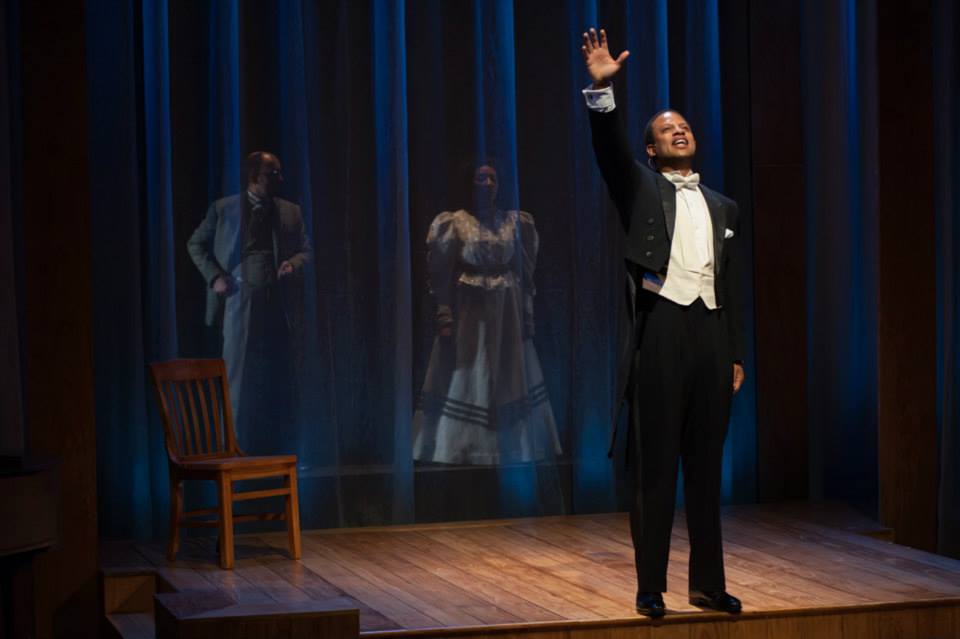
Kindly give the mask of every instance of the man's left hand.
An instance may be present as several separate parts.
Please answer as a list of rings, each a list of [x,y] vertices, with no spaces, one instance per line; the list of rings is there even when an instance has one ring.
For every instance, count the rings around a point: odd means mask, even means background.
[[[294,268],[290,261],[285,261],[280,264],[278,271],[278,277],[281,278],[288,275],[292,274],[294,272]]]
[[[733,363],[733,378],[732,391],[734,395],[739,391],[745,378],[745,372],[743,366],[737,363]]]

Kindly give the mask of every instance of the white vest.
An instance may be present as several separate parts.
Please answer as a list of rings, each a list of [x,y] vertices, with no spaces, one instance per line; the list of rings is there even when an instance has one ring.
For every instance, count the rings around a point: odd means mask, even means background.
[[[676,220],[672,239],[666,279],[659,291],[660,295],[680,305],[687,306],[700,297],[708,309],[716,309],[715,277],[712,222],[706,202],[698,186],[687,186],[676,190]],[[672,174],[664,175],[673,182],[679,181]]]

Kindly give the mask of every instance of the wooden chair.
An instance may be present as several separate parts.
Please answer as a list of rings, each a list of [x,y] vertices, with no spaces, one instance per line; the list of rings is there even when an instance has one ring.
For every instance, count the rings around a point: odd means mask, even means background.
[[[173,562],[179,549],[179,527],[218,527],[220,538],[220,566],[232,570],[234,562],[233,523],[257,520],[285,520],[287,524],[289,551],[294,559],[301,558],[301,548],[296,465],[296,455],[248,456],[237,446],[224,360],[173,360],[167,362],[151,363],[149,367],[161,412],[169,463],[171,507],[168,559]],[[211,480],[216,482],[218,490],[218,507],[183,512],[183,480]],[[285,496],[285,512],[234,516],[232,502],[272,497]],[[235,492],[233,481],[281,476],[284,487],[241,492]],[[195,519],[215,515],[215,519]]]

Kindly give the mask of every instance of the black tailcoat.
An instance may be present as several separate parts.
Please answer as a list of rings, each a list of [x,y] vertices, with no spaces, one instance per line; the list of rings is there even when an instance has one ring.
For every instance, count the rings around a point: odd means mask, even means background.
[[[637,336],[636,294],[645,274],[657,274],[661,279],[667,271],[676,217],[676,187],[659,173],[634,158],[618,109],[605,113],[590,110],[593,146],[600,169],[617,210],[625,235],[624,253],[627,275],[619,316],[618,342],[619,350],[617,389],[611,447],[612,451],[620,408],[626,396]],[[745,356],[745,335],[742,312],[740,254],[741,238],[738,207],[733,200],[700,184],[700,189],[708,206],[713,228],[716,301],[721,306],[733,361],[742,361]]]

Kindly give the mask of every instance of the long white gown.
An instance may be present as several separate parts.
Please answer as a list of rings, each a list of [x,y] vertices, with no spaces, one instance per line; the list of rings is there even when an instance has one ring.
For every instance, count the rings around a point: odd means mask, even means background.
[[[562,451],[539,360],[533,344],[533,279],[539,240],[531,214],[521,211],[498,211],[483,223],[466,210],[442,213],[433,220],[427,237],[430,284],[438,306],[438,324],[453,326],[452,337],[436,336],[413,423],[413,455],[415,460],[457,464],[491,465],[533,461],[559,455]]]

